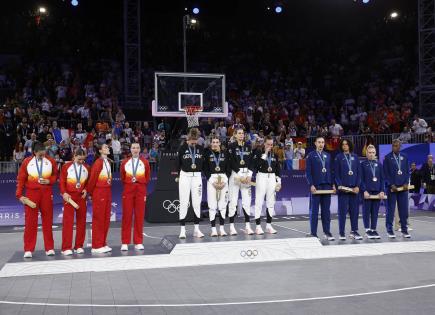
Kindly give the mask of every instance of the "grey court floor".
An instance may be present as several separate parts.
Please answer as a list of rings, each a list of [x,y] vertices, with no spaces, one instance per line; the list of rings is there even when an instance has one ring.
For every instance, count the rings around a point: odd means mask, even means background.
[[[102,272],[91,272],[0,278],[0,315],[19,314],[203,314],[435,314],[435,252],[396,254],[377,256],[267,262],[240,264]],[[0,269],[12,258],[22,255],[22,232],[4,228],[0,232]],[[428,212],[416,212],[411,214],[412,233],[413,237],[410,242],[435,240],[435,214]],[[307,217],[286,217],[275,220],[275,228],[286,237],[304,237],[308,229]],[[164,236],[178,234],[178,225],[158,225],[145,224],[145,244],[150,247],[159,244]],[[115,248],[119,247],[120,229],[115,223],[110,229],[109,244]],[[345,246],[352,244],[374,242],[369,240],[321,243],[325,246]],[[384,226],[385,220],[381,216],[379,224],[383,242],[400,242],[405,241],[397,234],[398,238],[393,241],[386,239]],[[55,229],[56,248],[60,248],[61,230]],[[38,235],[38,250],[42,250],[42,235]],[[333,219],[332,230],[337,234],[337,220]],[[201,229],[208,232],[208,225],[204,222]]]

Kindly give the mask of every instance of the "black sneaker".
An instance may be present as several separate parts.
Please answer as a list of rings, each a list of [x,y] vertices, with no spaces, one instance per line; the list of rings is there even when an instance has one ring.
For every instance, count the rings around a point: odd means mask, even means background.
[[[411,235],[407,232],[409,231],[404,231],[406,232],[402,232],[402,236],[405,238],[409,238],[407,239],[411,238]]]
[[[380,239],[381,238],[377,231],[375,230],[373,230],[372,233],[375,239]]]
[[[307,234],[307,238],[308,237],[318,238],[318,236],[314,234]]]
[[[350,233],[350,237],[356,240],[362,240],[362,236],[356,231],[353,231]]]
[[[325,238],[329,241],[335,241],[335,240],[334,236],[330,233],[325,233]]]
[[[388,231],[387,232],[388,236],[391,240],[392,239],[396,238],[396,236],[392,230]]]
[[[367,232],[366,230],[366,237],[369,239],[375,239],[375,236],[373,231],[372,230],[368,230]]]
[[[339,238],[341,241],[345,241],[346,240],[346,236],[344,234],[340,234]]]

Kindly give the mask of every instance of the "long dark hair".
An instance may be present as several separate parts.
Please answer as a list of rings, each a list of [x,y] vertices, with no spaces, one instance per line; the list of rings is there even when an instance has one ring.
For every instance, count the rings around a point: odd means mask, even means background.
[[[104,144],[97,144],[96,149],[94,160],[94,162],[100,158],[101,156],[100,150],[102,149],[103,145],[105,145],[110,146],[106,143],[102,143]],[[113,163],[115,161],[111,160],[108,156],[107,159],[108,161]]]
[[[349,147],[349,152],[352,153],[353,153],[354,147],[353,142],[351,140],[347,139],[341,139],[339,146],[339,149],[342,153],[343,151],[342,147],[344,142],[345,141],[346,141]]]

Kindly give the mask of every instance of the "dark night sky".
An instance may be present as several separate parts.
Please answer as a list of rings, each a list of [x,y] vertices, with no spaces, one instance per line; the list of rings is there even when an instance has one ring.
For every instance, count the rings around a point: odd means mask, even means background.
[[[265,9],[268,5],[273,8],[274,1],[266,0],[239,0],[223,1],[213,0],[179,1],[175,0],[159,1],[143,0],[141,8],[142,47],[144,59],[153,64],[163,64],[167,58],[181,60],[179,54],[181,50],[182,20],[185,7],[191,8],[197,5],[202,9],[199,18],[201,25],[201,30],[189,33],[190,57],[200,61],[205,50],[210,54],[223,55],[231,45],[232,50],[249,51],[254,43],[246,41],[244,35],[250,32],[261,42],[270,40],[270,36],[279,35],[284,43],[283,49],[311,50],[324,46],[333,41],[344,42],[350,44],[364,36],[372,36],[387,26],[383,19],[394,9],[401,13],[401,21],[395,23],[399,25],[394,31],[397,37],[404,36],[403,42],[415,46],[417,38],[417,0],[372,0],[368,6],[349,0],[282,0],[284,11],[279,15]],[[88,51],[102,56],[122,58],[123,46],[123,0],[79,0],[79,7],[72,7],[69,0],[25,0],[21,1],[5,1],[0,14],[0,53],[12,53],[25,54],[57,51],[57,47],[53,47],[42,44],[30,44],[26,35],[32,20],[28,13],[43,4],[51,12],[45,23],[51,27],[49,33],[45,29],[31,30],[29,34],[30,39],[44,37],[47,42],[58,43],[61,37],[68,47],[63,51]],[[228,40],[231,33],[236,40]],[[313,42],[316,46],[311,47]]]

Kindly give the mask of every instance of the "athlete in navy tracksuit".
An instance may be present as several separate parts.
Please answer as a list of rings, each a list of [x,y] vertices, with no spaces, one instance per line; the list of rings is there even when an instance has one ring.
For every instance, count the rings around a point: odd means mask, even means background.
[[[353,145],[351,141],[344,139],[340,142],[340,148],[341,152],[336,157],[334,163],[334,180],[337,187],[341,186],[345,186],[353,189],[353,192],[345,192],[338,190],[338,210],[339,228],[340,240],[346,240],[345,231],[345,225],[347,213],[350,212],[351,232],[349,237],[358,240],[362,239],[358,232],[359,195],[358,195],[361,178],[360,173],[360,164],[358,156],[352,153],[353,149]]]
[[[330,154],[324,151],[323,150],[325,143],[324,137],[317,137],[315,142],[316,150],[309,153],[306,160],[306,175],[310,188],[310,203],[309,208],[310,222],[311,236],[317,237],[319,204],[321,208],[321,216],[323,231],[327,239],[332,241],[335,239],[330,232],[330,214],[331,194],[326,194],[318,195],[312,194],[317,190],[328,190],[335,189],[332,179],[332,163]]]
[[[408,159],[406,155],[400,152],[400,141],[396,139],[393,141],[392,148],[392,152],[386,155],[384,159],[383,167],[386,183],[387,181],[387,189],[388,203],[386,219],[386,227],[389,238],[396,238],[393,229],[393,224],[396,202],[398,209],[402,233],[405,238],[410,238],[407,228],[408,206],[408,185],[410,177]],[[403,186],[405,190],[399,192],[396,188]]]
[[[372,145],[367,146],[367,156],[368,160],[361,162],[361,184],[360,188],[364,195],[363,210],[363,220],[367,238],[372,239],[380,239],[380,237],[376,230],[380,203],[380,199],[368,199],[370,195],[379,195],[382,200],[385,195],[385,184],[382,166],[376,159],[376,148]]]

